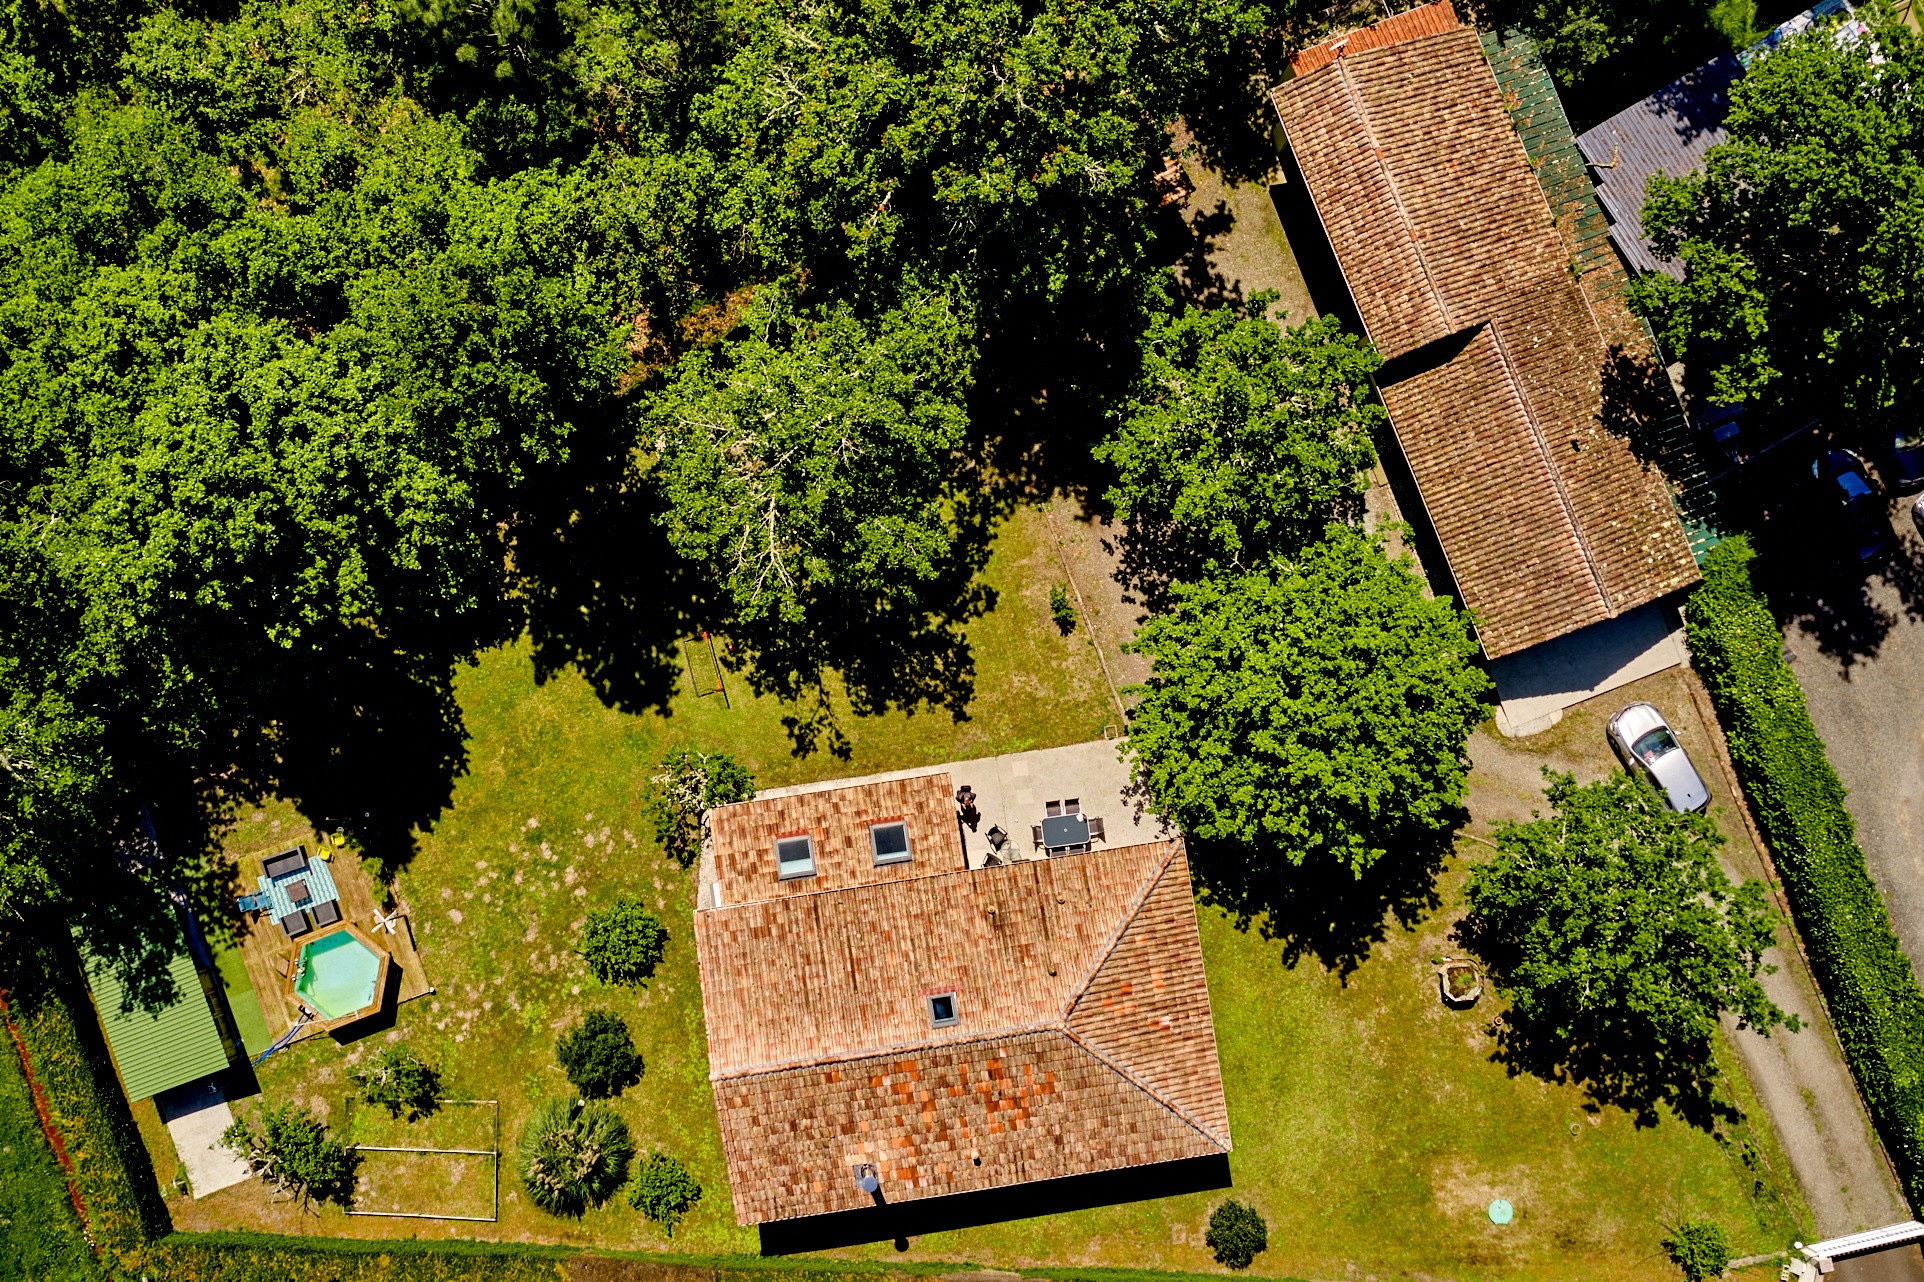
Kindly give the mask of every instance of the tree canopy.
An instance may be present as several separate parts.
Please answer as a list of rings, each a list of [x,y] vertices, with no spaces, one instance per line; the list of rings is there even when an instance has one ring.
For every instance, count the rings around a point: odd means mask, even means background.
[[[1134,646],[1155,664],[1131,717],[1126,749],[1160,809],[1193,840],[1252,849],[1275,876],[1286,866],[1315,860],[1362,872],[1399,843],[1449,826],[1462,799],[1469,764],[1463,748],[1468,732],[1483,719],[1488,678],[1470,662],[1477,651],[1462,616],[1449,601],[1426,597],[1408,559],[1389,560],[1376,539],[1347,524],[1331,524],[1320,541],[1257,571],[1180,585],[1169,610],[1144,622]]]
[[[624,706],[666,699],[676,637],[704,627],[733,637],[756,685],[797,697],[842,678],[860,709],[967,701],[970,662],[958,623],[985,603],[972,586],[992,510],[977,461],[987,397],[1085,405],[1134,361],[1135,335],[1161,305],[1151,178],[1171,120],[1215,109],[1214,69],[1293,7],[1279,0],[1149,0],[1121,9],[1067,0],[922,0],[914,4],[593,0],[577,4],[241,0],[212,10],[79,0],[0,14],[0,722],[0,911],[83,897],[142,803],[152,802],[167,847],[197,853],[236,806],[275,792],[392,859],[438,814],[465,759],[453,675],[483,649],[529,633],[540,672],[572,662]]]
[[[1653,179],[1643,218],[1660,251],[1678,255],[1688,269],[1682,282],[1657,273],[1638,281],[1636,303],[1656,324],[1668,349],[1706,378],[1712,399],[1777,409],[1795,422],[1821,415],[1848,433],[1915,426],[1924,403],[1924,231],[1924,112],[1914,88],[1924,80],[1924,41],[1902,24],[1879,20],[1873,42],[1846,43],[1821,32],[1789,42],[1756,64],[1732,89],[1726,142],[1709,151],[1702,171],[1684,179]]]
[[[1371,435],[1386,419],[1368,383],[1382,360],[1366,342],[1344,333],[1335,317],[1322,317],[1288,328],[1267,316],[1274,296],[1258,294],[1242,309],[1220,308],[1155,315],[1143,340],[1143,360],[1135,384],[1117,414],[1118,428],[1095,452],[1119,473],[1107,497],[1129,522],[1138,551],[1148,540],[1172,577],[1189,577],[1208,569],[1241,570],[1314,540],[1332,518],[1356,519],[1374,453]]]
[[[1498,853],[1471,869],[1462,936],[1484,961],[1500,991],[1510,1000],[1511,1051],[1540,1068],[1551,1066],[1587,1081],[1603,1095],[1645,1105],[1658,1098],[1698,1098],[1709,1088],[1713,1039],[1724,1011],[1760,1032],[1793,1022],[1772,1003],[1757,980],[1775,928],[1762,883],[1732,884],[1717,860],[1723,839],[1707,815],[1671,812],[1651,788],[1621,772],[1587,785],[1545,769],[1549,814],[1499,825],[1492,836]]]

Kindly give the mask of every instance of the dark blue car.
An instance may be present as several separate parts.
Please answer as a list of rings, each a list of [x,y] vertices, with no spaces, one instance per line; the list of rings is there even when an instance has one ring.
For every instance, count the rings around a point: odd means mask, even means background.
[[[1908,494],[1924,489],[1924,424],[1916,427],[1895,429],[1884,451],[1882,472],[1887,485],[1897,494]]]
[[[1813,462],[1811,470],[1822,491],[1844,516],[1843,540],[1857,561],[1866,565],[1881,560],[1895,549],[1896,541],[1889,522],[1885,501],[1871,483],[1862,460],[1849,450],[1822,451]]]

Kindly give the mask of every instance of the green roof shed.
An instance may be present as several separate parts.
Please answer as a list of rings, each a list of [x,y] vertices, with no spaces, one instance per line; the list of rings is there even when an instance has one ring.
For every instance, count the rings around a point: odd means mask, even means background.
[[[138,1100],[228,1068],[228,1056],[199,973],[183,945],[165,965],[173,980],[174,999],[165,1006],[153,1011],[129,1001],[123,982],[112,966],[89,952],[82,944],[81,953],[93,998],[114,1060],[130,1100]]]

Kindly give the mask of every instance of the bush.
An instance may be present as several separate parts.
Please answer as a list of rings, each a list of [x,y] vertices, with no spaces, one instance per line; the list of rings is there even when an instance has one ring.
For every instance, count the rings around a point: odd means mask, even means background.
[[[1058,585],[1051,588],[1049,605],[1051,616],[1060,633],[1065,637],[1073,633],[1077,624],[1077,616],[1068,592],[1063,586]]]
[[[1257,1210],[1232,1199],[1218,1206],[1210,1218],[1205,1240],[1218,1262],[1232,1269],[1246,1269],[1267,1246],[1267,1229],[1265,1220]]]
[[[1705,1279],[1722,1275],[1732,1258],[1724,1227],[1713,1221],[1700,1219],[1679,1223],[1664,1240],[1662,1245],[1671,1260],[1678,1265],[1688,1282],[1701,1282]]]
[[[537,1107],[518,1145],[519,1173],[535,1204],[553,1214],[579,1216],[587,1207],[601,1205],[623,1182],[634,1150],[626,1125],[607,1105],[551,1098]]]
[[[392,1116],[398,1117],[405,1113],[410,1120],[434,1111],[441,1085],[438,1073],[405,1044],[389,1044],[382,1047],[371,1059],[350,1071],[349,1075],[366,1103],[387,1108]]]
[[[625,1021],[612,1012],[597,1010],[589,1012],[566,1029],[557,1041],[556,1056],[571,1082],[587,1099],[606,1098],[639,1081],[644,1070],[643,1058],[635,1047]]]
[[[686,748],[669,754],[651,779],[643,808],[665,853],[685,869],[697,860],[704,836],[704,814],[711,807],[752,799],[755,790],[752,774],[725,752],[706,753]]]
[[[1809,719],[1802,691],[1782,658],[1782,635],[1766,601],[1752,580],[1753,549],[1743,537],[1722,542],[1705,562],[1704,583],[1687,602],[1686,620],[1693,659],[1716,703],[1737,770],[1775,860],[1835,1027],[1883,1138],[1913,1202],[1924,1197],[1924,996],[1894,934],[1881,897],[1867,870],[1841,784],[1825,755],[1823,742]]]
[[[592,974],[604,984],[640,983],[651,977],[663,956],[669,934],[658,916],[635,898],[623,895],[608,906],[590,913],[585,922],[581,952]]]
[[[667,1154],[652,1153],[638,1166],[629,1190],[629,1202],[648,1219],[661,1225],[671,1239],[678,1223],[702,1196],[703,1189],[679,1160]]]
[[[280,1104],[262,1109],[258,1129],[244,1119],[236,1119],[222,1135],[222,1143],[239,1155],[256,1175],[281,1192],[298,1198],[304,1206],[311,1200],[332,1201],[345,1207],[351,1199],[356,1161],[355,1155],[328,1135],[325,1123],[305,1108],[291,1104]]]

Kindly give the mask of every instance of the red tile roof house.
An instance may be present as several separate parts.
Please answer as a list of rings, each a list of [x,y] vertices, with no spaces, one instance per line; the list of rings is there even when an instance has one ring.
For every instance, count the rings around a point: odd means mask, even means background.
[[[1621,353],[1654,366],[1654,349],[1622,300],[1625,273],[1612,255],[1579,271],[1571,234],[1552,210],[1475,29],[1460,25],[1448,0],[1440,0],[1297,53],[1290,78],[1271,91],[1272,102],[1367,335],[1388,362],[1378,380],[1393,432],[1507,706],[1513,687],[1564,676],[1518,667],[1554,668],[1548,644],[1582,632],[1601,653],[1614,648],[1598,625],[1652,616],[1654,604],[1697,581],[1697,569],[1664,478],[1605,424],[1604,374]]]
[[[1056,857],[1024,854],[1001,866],[971,867],[957,815],[954,775],[944,769],[798,790],[711,810],[695,929],[716,1108],[738,1223],[748,1226],[1227,1154],[1230,1136],[1184,845],[1123,821],[1111,835],[1125,843]]]

